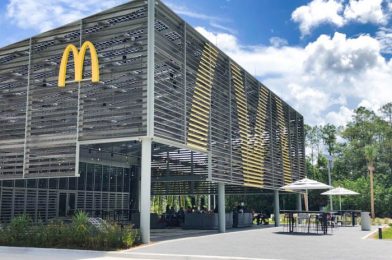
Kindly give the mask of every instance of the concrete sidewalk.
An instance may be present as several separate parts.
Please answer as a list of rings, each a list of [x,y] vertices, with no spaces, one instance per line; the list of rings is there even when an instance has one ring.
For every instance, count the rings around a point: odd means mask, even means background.
[[[174,255],[191,255],[198,256],[203,255],[219,257],[235,257],[255,259],[362,259],[392,259],[392,241],[365,239],[362,238],[371,232],[360,231],[360,226],[356,227],[342,227],[335,229],[331,235],[317,235],[295,234],[282,233],[282,227],[274,228],[253,229],[249,230],[209,235],[199,237],[170,240],[138,248],[127,250],[127,253],[136,257],[146,256],[149,254]]]
[[[113,252],[107,252],[76,250],[49,249],[4,247],[0,247],[0,260],[12,259],[35,260],[66,260],[87,259],[91,260],[100,259],[104,260],[121,259],[190,259],[194,260],[207,259],[232,259],[239,260],[262,259],[375,259],[392,259],[392,241],[381,240],[361,239],[370,232],[360,231],[360,227],[342,227],[334,231],[332,235],[294,235],[281,232],[282,228],[273,228],[251,229],[224,233],[204,234],[200,236],[194,236],[157,242],[123,251]]]

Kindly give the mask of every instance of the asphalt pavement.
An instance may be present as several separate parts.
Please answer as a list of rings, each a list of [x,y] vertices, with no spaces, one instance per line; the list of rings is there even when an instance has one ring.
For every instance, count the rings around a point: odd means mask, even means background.
[[[290,234],[282,232],[282,227],[272,228],[233,229],[226,233],[219,233],[208,231],[188,232],[181,230],[162,230],[162,237],[155,242],[127,250],[114,252],[108,252],[77,250],[51,249],[0,247],[0,260],[12,259],[35,260],[74,260],[79,259],[98,260],[131,259],[170,259],[174,260],[181,259],[197,260],[204,259],[229,259],[242,260],[265,259],[351,259],[355,260],[362,259],[392,259],[392,241],[368,239],[363,238],[371,232],[360,230],[360,227],[340,227],[334,230],[333,234],[325,235]],[[156,232],[155,239],[160,236]]]

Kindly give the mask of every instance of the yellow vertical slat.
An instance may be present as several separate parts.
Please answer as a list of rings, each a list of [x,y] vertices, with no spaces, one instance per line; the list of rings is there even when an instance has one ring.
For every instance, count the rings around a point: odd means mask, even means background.
[[[283,172],[283,176],[284,184],[287,184],[292,182],[292,178],[290,160],[289,154],[288,139],[287,128],[285,125],[284,114],[281,100],[277,98],[276,97],[277,111],[277,115],[278,119],[280,136],[281,152],[282,156]]]
[[[206,150],[208,149],[208,143],[209,127],[208,125],[210,113],[210,106],[207,107],[206,104],[211,104],[212,81],[215,75],[215,69],[218,52],[207,43],[204,47],[202,55],[197,72],[196,78],[196,82],[193,94],[187,135],[187,145],[194,146],[199,149]],[[203,121],[203,125],[199,123]]]

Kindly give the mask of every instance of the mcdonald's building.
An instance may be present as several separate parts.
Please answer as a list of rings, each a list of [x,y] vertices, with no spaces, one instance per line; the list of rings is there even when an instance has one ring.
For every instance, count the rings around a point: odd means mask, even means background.
[[[26,213],[36,220],[46,221],[53,218],[68,216],[78,209],[84,210],[93,216],[128,220],[138,213],[143,242],[149,242],[151,197],[161,195],[193,195],[202,194],[216,198],[215,204],[219,209],[220,221],[225,209],[225,197],[229,194],[256,194],[268,191],[275,195],[275,204],[282,186],[305,176],[305,161],[303,117],[295,110],[185,22],[159,0],[136,0],[10,45],[0,49],[0,222],[7,222],[15,215]],[[220,223],[220,230],[225,231],[225,223]]]

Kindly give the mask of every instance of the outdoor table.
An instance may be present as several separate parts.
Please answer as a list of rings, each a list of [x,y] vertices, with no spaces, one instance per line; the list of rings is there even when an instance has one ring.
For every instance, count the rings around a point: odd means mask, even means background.
[[[351,216],[351,225],[354,227],[356,224],[356,218],[358,214],[360,214],[361,211],[359,210],[339,210],[338,212],[337,210],[337,215],[339,215],[343,217],[346,214],[350,214]],[[343,226],[343,221],[342,224]]]
[[[328,232],[328,220],[327,215],[330,213],[318,211],[311,211],[291,210],[281,210],[280,212],[288,215],[288,232],[293,234],[294,230],[295,222],[294,214],[298,214],[301,213],[305,214],[314,215],[316,216],[316,221],[319,221],[320,221],[321,225],[321,230],[323,234],[327,234]],[[308,233],[310,233],[310,229],[309,227],[310,223],[308,223]],[[317,223],[317,231],[318,229],[318,222]]]

